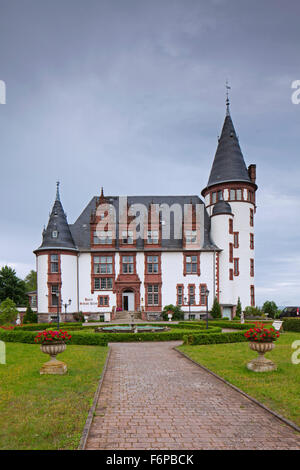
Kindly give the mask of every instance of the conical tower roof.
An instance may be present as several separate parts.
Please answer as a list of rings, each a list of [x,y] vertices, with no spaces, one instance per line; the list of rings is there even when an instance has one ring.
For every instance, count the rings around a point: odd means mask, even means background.
[[[76,249],[76,247],[68,225],[67,218],[60,200],[59,189],[59,183],[57,183],[57,187],[56,198],[49,219],[47,227],[43,232],[43,240],[39,250],[42,249],[56,248],[57,249],[61,248],[66,249]]]
[[[235,181],[252,183],[251,182],[241,149],[229,111],[228,107],[222,130],[221,137],[219,138],[218,145],[208,182],[207,188],[216,184]]]

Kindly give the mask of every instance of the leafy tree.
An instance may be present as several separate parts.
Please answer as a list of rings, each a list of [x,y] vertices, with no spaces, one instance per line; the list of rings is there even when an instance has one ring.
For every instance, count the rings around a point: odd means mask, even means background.
[[[175,306],[171,304],[166,306],[165,306],[162,313],[162,316],[164,320],[168,320],[168,312],[171,311],[173,312],[172,320],[183,320],[184,318],[184,313],[181,309],[180,306]]]
[[[37,323],[38,319],[37,318],[37,314],[33,312],[30,306],[28,306],[26,310],[26,312],[23,318],[23,323]]]
[[[236,311],[236,317],[240,318],[241,316],[242,311],[242,307],[240,299],[240,297],[238,297],[238,299]]]
[[[262,316],[263,314],[262,310],[258,307],[251,306],[247,306],[244,311],[245,315],[245,317],[258,316]]]
[[[7,266],[5,266],[0,269],[0,302],[8,298],[14,301],[18,305],[23,305],[28,303],[28,299],[26,293],[26,289],[25,282],[17,277],[15,270]]]
[[[211,314],[213,318],[220,318],[222,317],[220,304],[219,303],[217,297],[215,297],[214,300],[213,305],[211,310]]]
[[[275,302],[273,301],[265,301],[263,305],[262,309],[264,313],[268,313],[268,315],[270,318],[274,318],[277,316],[278,308]]]
[[[37,290],[37,272],[33,270],[31,270],[29,274],[26,276],[24,280],[26,288],[26,292],[34,291]]]
[[[7,299],[3,301],[0,305],[0,325],[3,325],[7,323],[14,323],[16,320],[18,313],[18,309],[17,311],[16,304],[11,299],[7,298]]]

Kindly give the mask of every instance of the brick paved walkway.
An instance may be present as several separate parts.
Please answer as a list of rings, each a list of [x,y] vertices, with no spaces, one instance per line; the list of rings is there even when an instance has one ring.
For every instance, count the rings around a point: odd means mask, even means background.
[[[300,436],[288,426],[231,388],[180,355],[172,349],[178,342],[158,343],[113,343],[109,361],[94,419],[87,442],[86,449],[201,449],[300,449]]]

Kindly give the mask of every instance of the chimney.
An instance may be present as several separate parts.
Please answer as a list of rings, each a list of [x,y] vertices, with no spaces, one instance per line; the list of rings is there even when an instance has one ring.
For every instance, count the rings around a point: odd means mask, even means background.
[[[256,166],[255,164],[251,164],[250,166],[249,164],[248,170],[248,174],[250,179],[252,183],[255,183],[256,181]]]

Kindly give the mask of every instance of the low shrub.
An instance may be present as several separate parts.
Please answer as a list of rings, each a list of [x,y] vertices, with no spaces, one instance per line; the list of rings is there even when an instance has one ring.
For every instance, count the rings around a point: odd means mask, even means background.
[[[166,305],[163,310],[161,315],[164,321],[168,321],[168,313],[171,312],[172,312],[172,320],[174,321],[179,320],[183,320],[184,318],[184,312],[182,311],[180,306],[176,306],[172,304],[168,305]]]
[[[245,330],[249,329],[251,327],[255,327],[255,323],[248,323],[243,324],[231,321],[228,324],[228,321],[220,320],[212,320],[214,321],[209,321],[209,326],[215,327],[225,328],[230,329]],[[204,321],[200,321],[196,324],[200,326],[203,325],[202,328],[204,327],[205,323]],[[186,326],[187,327],[188,327],[188,323],[186,322],[181,322],[181,324]]]
[[[283,327],[284,331],[296,332],[300,332],[300,318],[286,318],[283,323]]]
[[[201,345],[210,344],[227,343],[246,342],[247,340],[245,336],[244,337],[244,332],[232,332],[228,333],[214,333],[209,335],[201,333],[199,334],[194,334],[184,335],[183,339],[185,344],[190,345]]]

